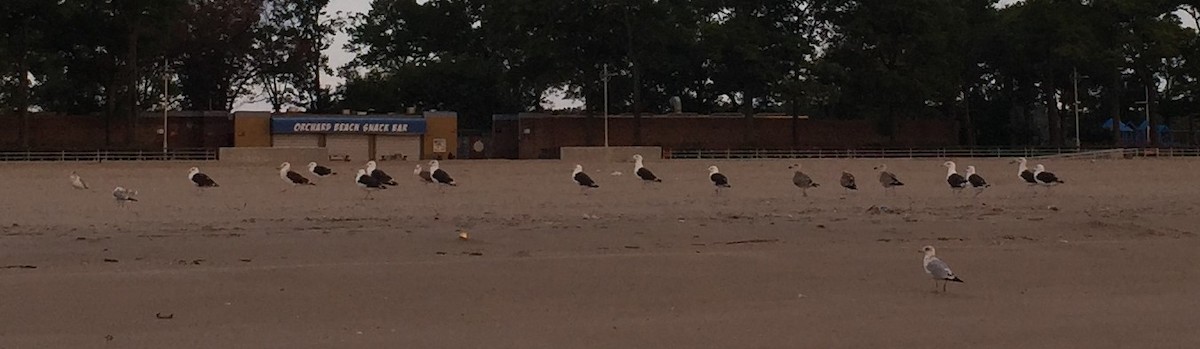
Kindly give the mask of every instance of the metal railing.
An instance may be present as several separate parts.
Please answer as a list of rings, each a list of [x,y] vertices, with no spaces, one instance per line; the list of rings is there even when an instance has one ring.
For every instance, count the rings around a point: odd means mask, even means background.
[[[86,151],[10,151],[6,152],[0,151],[0,162],[31,162],[54,161],[78,161],[91,162],[114,161],[197,161],[218,160],[218,151],[214,149],[180,149],[165,152],[159,151],[114,151],[108,150]]]
[[[906,149],[826,149],[780,150],[664,150],[664,156],[673,159],[783,159],[816,158],[939,158],[1024,157],[1028,158],[1045,157],[1078,157],[1082,158],[1111,157],[1131,157],[1154,156],[1167,157],[1200,156],[1200,148],[1159,148],[1137,149],[1089,149],[1061,148],[910,148]]]

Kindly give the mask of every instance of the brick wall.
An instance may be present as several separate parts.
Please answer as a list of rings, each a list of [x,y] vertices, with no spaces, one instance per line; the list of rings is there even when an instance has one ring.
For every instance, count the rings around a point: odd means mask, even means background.
[[[162,150],[162,136],[157,132],[162,126],[161,114],[147,113],[138,118],[136,125],[131,131],[129,118],[116,118],[108,126],[100,115],[67,115],[52,113],[34,113],[30,118],[30,133],[29,150],[44,151],[140,150]],[[233,146],[233,122],[225,112],[178,112],[168,116],[169,147],[173,149],[215,148]],[[19,139],[19,122],[15,116],[0,116],[7,126],[0,128],[0,151],[12,151],[25,150]]]
[[[953,146],[958,143],[957,125],[954,121],[938,120],[918,120],[901,122],[894,138],[885,136],[878,129],[877,123],[864,120],[795,120],[785,117],[756,117],[752,123],[753,135],[750,142],[746,142],[745,131],[749,125],[745,118],[735,117],[680,116],[658,117],[650,116],[642,119],[642,145],[660,146],[666,149],[773,149],[895,147],[926,147]],[[495,157],[544,158],[558,158],[560,146],[603,146],[603,117],[562,116],[522,115],[519,120],[494,120],[493,137],[497,145]],[[627,116],[609,118],[609,144],[615,146],[634,146],[634,120]],[[797,139],[793,140],[793,125]]]

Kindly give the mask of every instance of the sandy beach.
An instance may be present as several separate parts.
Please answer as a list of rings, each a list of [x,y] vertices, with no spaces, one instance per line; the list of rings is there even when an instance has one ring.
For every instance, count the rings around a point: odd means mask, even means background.
[[[416,181],[412,162],[380,162],[380,166],[401,183],[366,200],[352,181],[357,164],[331,163],[338,175],[317,180],[318,186],[290,188],[280,180],[274,164],[240,166],[211,162],[0,164],[0,344],[0,348],[1068,348],[1179,348],[1200,346],[1200,217],[1200,187],[1195,179],[1200,160],[1038,160],[1067,183],[1035,197],[1006,159],[957,159],[960,171],[973,164],[994,186],[979,196],[955,195],[947,188],[942,160],[866,159],[859,160],[737,161],[669,160],[646,162],[665,182],[646,186],[632,175],[632,163],[582,163],[601,187],[585,196],[569,177],[574,164],[560,161],[446,161],[441,164],[461,185],[444,191]],[[949,293],[934,293],[934,282],[922,271],[920,247],[930,244],[966,283],[949,285]],[[907,184],[886,197],[871,168],[883,162]],[[805,197],[791,183],[792,163],[801,163],[820,185]],[[222,186],[202,192],[190,185],[186,169],[197,166]],[[708,179],[707,166],[718,165],[734,187],[716,197]],[[141,201],[119,208],[109,192],[118,185],[137,190]],[[843,168],[857,175],[860,191],[847,195],[836,183]],[[74,190],[66,178],[76,170],[94,189]]]

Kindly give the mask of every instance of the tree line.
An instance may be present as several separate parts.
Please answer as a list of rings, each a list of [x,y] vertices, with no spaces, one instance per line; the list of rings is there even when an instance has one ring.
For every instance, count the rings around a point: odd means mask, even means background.
[[[1,2],[0,104],[16,115],[34,109],[78,113],[102,113],[111,119],[161,107],[163,76],[167,76],[171,108],[229,109],[237,99],[260,98],[278,109],[297,104],[310,111],[367,110],[390,113],[411,107],[457,111],[463,128],[487,128],[492,114],[544,110],[551,91],[583,101],[582,113],[594,116],[604,109],[604,71],[608,71],[609,112],[643,116],[671,111],[670,97],[679,97],[685,111],[703,113],[777,113],[814,118],[873,120],[883,132],[894,132],[903,120],[927,118],[954,120],[962,125],[963,145],[1074,145],[1073,115],[1079,113],[1083,144],[1111,144],[1120,138],[1118,126],[1107,132],[1098,126],[1108,119],[1137,123],[1148,107],[1152,129],[1164,123],[1194,125],[1200,73],[1200,35],[1187,25],[1200,17],[1198,0],[1026,0],[1002,7],[996,0],[919,0],[897,1],[825,0],[373,0],[368,12],[330,19],[325,0],[8,0]],[[322,53],[338,30],[348,34],[355,59],[345,66],[329,67]],[[322,89],[319,72],[335,70],[346,82],[333,89]],[[746,118],[745,144],[753,145],[752,118]]]

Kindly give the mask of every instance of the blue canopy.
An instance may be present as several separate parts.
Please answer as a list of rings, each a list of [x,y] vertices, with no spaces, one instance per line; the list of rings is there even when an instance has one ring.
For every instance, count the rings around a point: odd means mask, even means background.
[[[1141,123],[1137,128],[1138,131],[1144,131],[1148,128],[1148,124],[1147,120],[1143,120]],[[1158,132],[1170,132],[1169,128],[1165,125],[1164,125],[1159,124],[1156,128]]]
[[[1120,132],[1131,132],[1135,130],[1132,127],[1126,123],[1121,123],[1120,128]],[[1102,127],[1107,130],[1112,130],[1113,118],[1109,118],[1103,123]]]

